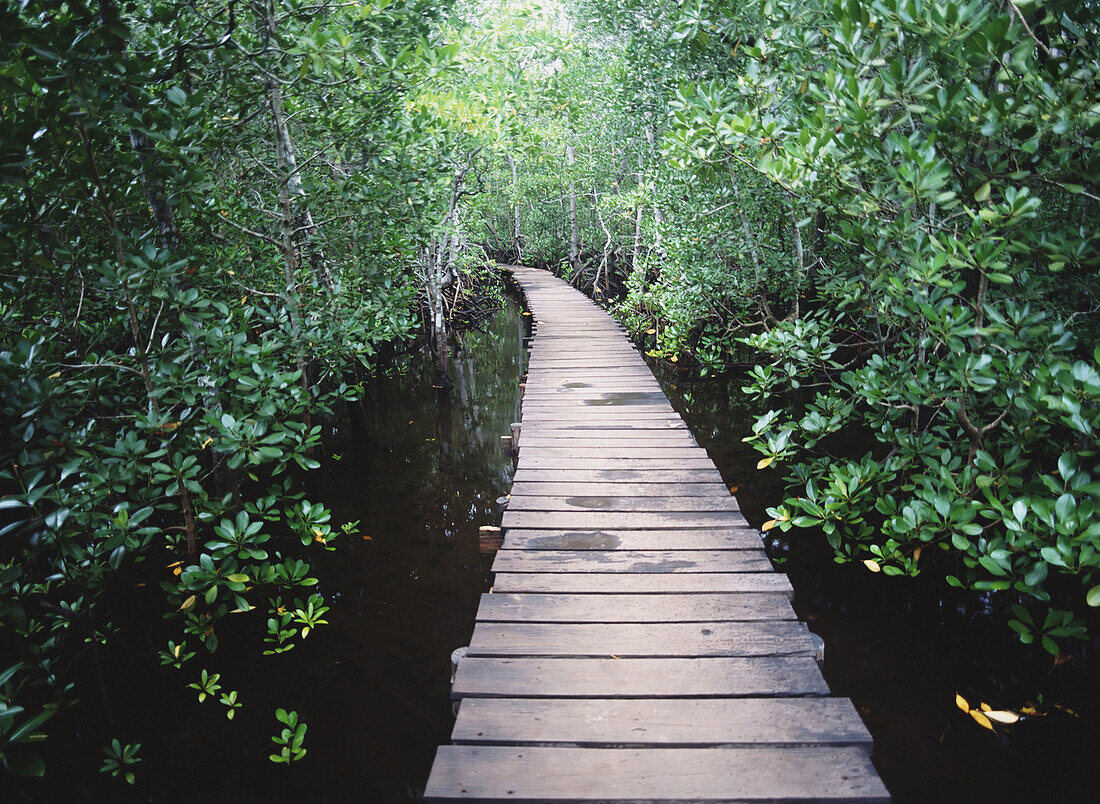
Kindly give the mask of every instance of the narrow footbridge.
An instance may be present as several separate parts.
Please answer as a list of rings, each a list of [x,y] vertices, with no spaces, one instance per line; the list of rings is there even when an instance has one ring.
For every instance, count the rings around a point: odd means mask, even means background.
[[[586,297],[544,271],[513,267],[536,323],[523,399],[518,465],[503,524],[504,540],[495,560],[493,592],[483,595],[468,653],[457,665],[452,696],[460,702],[451,744],[439,748],[424,797],[428,800],[535,801],[884,801],[890,797],[869,761],[871,739],[849,699],[833,698],[818,668],[813,637],[792,611],[787,577],[772,570],[757,532],[748,526],[707,453],[699,446],[620,327]]]

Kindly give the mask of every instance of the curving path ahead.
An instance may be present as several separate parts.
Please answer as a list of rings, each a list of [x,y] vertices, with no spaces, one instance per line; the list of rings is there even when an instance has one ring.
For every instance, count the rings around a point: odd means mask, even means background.
[[[506,536],[494,564],[495,588],[483,596],[468,654],[458,665],[452,695],[461,702],[450,745],[440,746],[424,796],[428,801],[765,801],[788,800],[881,801],[890,798],[870,762],[871,739],[849,699],[832,698],[818,667],[811,635],[790,608],[787,576],[773,572],[757,533],[748,526],[705,451],[699,447],[620,326],[589,299],[544,271],[511,266],[536,322],[523,403],[518,467],[503,524]]]

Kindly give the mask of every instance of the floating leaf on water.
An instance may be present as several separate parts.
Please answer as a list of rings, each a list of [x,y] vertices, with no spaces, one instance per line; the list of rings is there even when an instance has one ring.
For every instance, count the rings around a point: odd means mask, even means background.
[[[877,573],[881,571],[881,566],[875,561],[871,559],[867,559],[863,561],[864,566],[873,573]]]
[[[958,708],[964,712],[969,713],[970,709],[969,703],[967,701],[964,697],[957,693],[955,701]]]
[[[1008,724],[1016,723],[1020,719],[1018,714],[1005,710],[991,710],[984,713],[990,719],[999,723]]]
[[[994,728],[989,718],[981,711],[972,709],[969,713],[972,718],[981,726],[989,730],[993,730]]]

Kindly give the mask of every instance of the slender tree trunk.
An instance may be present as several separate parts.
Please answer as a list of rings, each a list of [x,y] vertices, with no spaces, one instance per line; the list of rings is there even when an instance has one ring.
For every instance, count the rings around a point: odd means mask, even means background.
[[[282,209],[281,229],[283,244],[292,272],[297,269],[297,249],[299,245],[306,254],[316,282],[326,290],[332,292],[334,285],[322,252],[316,241],[316,226],[308,205],[294,146],[283,108],[282,85],[276,76],[269,74],[265,79],[268,103],[272,117],[276,161],[280,176],[280,198]],[[265,12],[261,20],[263,39],[273,51],[271,43],[277,27],[277,20],[274,5],[270,0],[265,4]]]
[[[793,292],[794,297],[791,309],[785,319],[792,321],[797,320],[800,315],[800,298],[805,276],[805,262],[803,245],[798,222],[796,199],[792,198],[790,212],[790,216],[792,228],[792,238],[795,260],[795,278]]]
[[[566,162],[570,175],[570,181],[568,197],[570,240],[569,261],[575,276],[580,269],[580,242],[577,212],[576,185],[573,175],[573,169],[575,165],[575,155],[573,146],[569,144],[566,148]]]
[[[517,262],[521,261],[522,255],[521,232],[521,209],[518,196],[513,206],[513,241]],[[516,162],[509,153],[506,156],[511,172],[513,189],[518,188],[518,174]]]

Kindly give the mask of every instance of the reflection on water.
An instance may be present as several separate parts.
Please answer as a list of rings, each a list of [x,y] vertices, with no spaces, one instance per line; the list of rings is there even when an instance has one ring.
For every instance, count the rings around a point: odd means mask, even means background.
[[[334,553],[308,552],[321,590],[330,601],[329,624],[314,631],[298,648],[280,656],[262,656],[262,621],[228,618],[216,656],[201,654],[178,670],[158,667],[155,654],[169,638],[178,639],[178,624],[162,622],[163,594],[151,583],[129,592],[127,610],[118,614],[124,625],[104,651],[104,706],[93,672],[82,673],[81,705],[49,723],[47,778],[14,783],[0,794],[35,801],[141,801],[174,802],[330,801],[387,802],[419,798],[438,744],[448,742],[453,720],[449,695],[450,651],[468,643],[480,594],[489,588],[491,558],[478,552],[478,526],[500,523],[495,500],[510,488],[511,462],[500,455],[499,438],[517,418],[523,331],[518,309],[510,303],[482,328],[456,336],[449,396],[433,386],[434,371],[426,354],[415,352],[395,359],[383,375],[367,383],[362,401],[327,428],[322,469],[307,476],[307,496],[333,508],[335,523],[360,520],[360,534],[336,539]],[[296,710],[307,725],[305,758],[290,768],[271,763],[276,706]],[[142,743],[135,787],[99,774],[100,747],[114,739]],[[231,723],[213,697],[200,705],[187,685],[204,667],[221,674],[222,691],[237,690],[243,705]]]
[[[871,574],[859,564],[838,566],[820,533],[795,529],[785,535],[770,530],[766,547],[793,581],[797,614],[827,642],[824,672],[834,694],[851,697],[875,738],[875,765],[897,801],[1096,801],[1095,768],[1100,752],[1100,622],[1090,624],[1094,639],[1072,662],[1053,669],[1050,655],[1021,645],[1005,625],[1008,602],[1002,597],[959,592],[927,574],[911,580]],[[774,470],[756,471],[759,454],[741,441],[761,409],[741,394],[742,379],[692,380],[655,368],[668,396],[736,493],[746,518],[757,528],[766,520],[765,508],[780,501],[782,477]],[[1037,699],[1071,708],[1079,717],[1054,708],[1046,718],[1032,718],[996,735],[980,728],[954,706],[957,691],[971,700],[1014,709]]]

